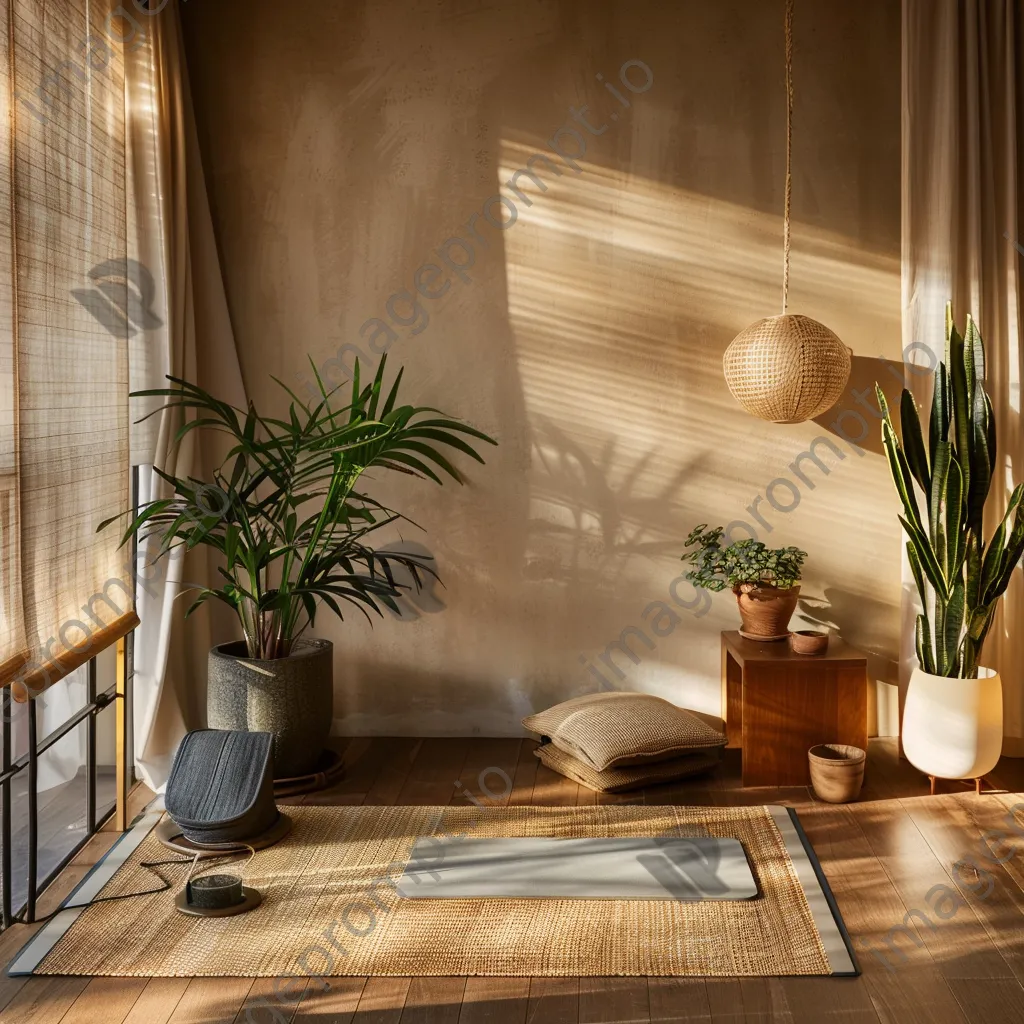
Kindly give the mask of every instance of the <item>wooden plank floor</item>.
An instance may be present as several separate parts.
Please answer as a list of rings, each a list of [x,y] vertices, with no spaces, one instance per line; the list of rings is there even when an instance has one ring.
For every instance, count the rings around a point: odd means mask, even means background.
[[[379,739],[344,741],[347,775],[333,790],[304,798],[305,802],[359,804],[459,804],[471,797],[519,805],[630,802],[729,805],[780,803],[795,806],[820,857],[857,948],[862,978],[708,979],[667,978],[334,978],[326,991],[314,982],[292,986],[287,1002],[277,999],[271,979],[218,979],[0,978],[0,1024],[371,1024],[633,1024],[639,1022],[838,1024],[998,1024],[1024,1021],[1024,761],[1003,760],[992,779],[1000,789],[979,797],[952,784],[932,798],[921,775],[897,757],[893,740],[872,740],[865,791],[856,805],[832,806],[816,802],[804,787],[743,790],[735,751],[715,776],[616,797],[599,797],[539,765],[528,739]],[[40,912],[51,910],[113,841],[112,833],[100,833],[42,898]],[[22,925],[0,935],[0,961],[6,962],[32,932]],[[140,807],[148,794],[140,790],[132,798]]]

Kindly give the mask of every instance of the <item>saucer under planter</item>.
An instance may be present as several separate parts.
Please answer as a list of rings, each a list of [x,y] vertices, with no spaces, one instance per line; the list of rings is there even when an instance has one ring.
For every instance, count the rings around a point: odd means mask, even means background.
[[[210,728],[272,733],[274,737],[274,779],[290,779],[317,771],[330,732],[333,716],[333,644],[325,639],[298,640],[289,656],[273,660],[249,659],[244,641],[237,641],[213,647],[209,652],[207,707]]]
[[[747,638],[768,641],[784,640],[789,634],[789,621],[796,607],[800,589],[798,585],[783,590],[770,585],[744,583],[733,588],[742,621],[741,634]]]
[[[274,781],[274,795],[276,799],[289,798],[329,788],[341,780],[344,776],[345,761],[340,753],[327,747],[321,754],[320,760],[312,772],[298,777],[291,778],[278,775]]]
[[[776,636],[767,636],[749,633],[745,632],[742,628],[737,631],[741,637],[754,641],[761,642],[770,642],[786,640],[791,634],[787,632]]]
[[[934,779],[978,780],[995,767],[1001,754],[1003,735],[1003,707],[1000,675],[991,669],[979,668],[976,680],[933,675],[915,667],[912,673],[905,703],[902,727],[903,750],[910,763],[930,777],[934,792]]]

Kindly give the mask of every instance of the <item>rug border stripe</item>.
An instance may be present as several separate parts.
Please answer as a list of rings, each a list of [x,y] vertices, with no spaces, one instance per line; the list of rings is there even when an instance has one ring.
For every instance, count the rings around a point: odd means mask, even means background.
[[[67,932],[85,909],[91,905],[94,898],[109,882],[160,820],[163,814],[162,805],[160,809],[146,810],[135,819],[129,830],[121,834],[108,850],[61,903],[61,910],[35,933],[9,962],[6,973],[9,978],[32,976],[37,968]],[[63,910],[75,896],[84,891],[89,901]]]
[[[808,901],[814,921],[822,940],[833,976],[842,977],[860,977],[861,972],[853,950],[852,942],[832,891],[816,853],[801,823],[796,808],[779,805],[767,806],[778,827]]]

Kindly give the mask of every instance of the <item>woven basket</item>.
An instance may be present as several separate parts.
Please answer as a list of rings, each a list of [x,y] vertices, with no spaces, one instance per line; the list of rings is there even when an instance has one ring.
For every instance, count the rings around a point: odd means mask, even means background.
[[[736,336],[727,349],[723,359],[725,378],[733,397],[749,413],[759,418],[778,423],[798,423],[815,417],[832,407],[842,394],[851,372],[851,352],[832,331],[817,321],[801,315],[781,315],[763,319],[753,324]]]
[[[846,803],[857,799],[863,783],[866,760],[866,751],[853,746],[828,743],[811,747],[808,753],[811,784],[815,794],[821,800],[832,803]]]

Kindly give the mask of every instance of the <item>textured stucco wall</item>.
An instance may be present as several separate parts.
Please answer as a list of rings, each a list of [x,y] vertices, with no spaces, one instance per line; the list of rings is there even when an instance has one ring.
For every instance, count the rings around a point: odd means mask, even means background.
[[[677,0],[673,2],[385,0],[338,3],[202,0],[183,7],[192,85],[232,317],[249,394],[271,409],[281,401],[271,373],[302,388],[307,352],[318,363],[390,342],[389,363],[406,366],[405,396],[463,417],[501,440],[464,488],[382,478],[375,492],[426,528],[404,536],[433,553],[446,585],[411,603],[404,621],[321,620],[317,631],[337,644],[337,732],[517,735],[522,714],[597,685],[596,676],[716,714],[719,709],[719,631],[738,621],[730,594],[690,609],[671,603],[683,539],[695,523],[747,520],[764,539],[809,550],[804,615],[833,622],[849,640],[871,650],[873,675],[888,677],[897,648],[900,541],[894,500],[871,416],[851,391],[845,418],[780,428],[750,419],[731,400],[721,375],[720,358],[731,337],[754,319],[779,311],[784,123],[782,0]],[[899,2],[818,0],[797,6],[792,309],[826,321],[857,354],[854,386],[865,388],[883,369],[876,356],[899,361]],[[649,89],[630,93],[619,77],[627,61],[642,61],[654,75]],[[533,163],[547,191],[519,177],[524,200],[503,184],[537,152],[553,160]],[[419,282],[438,298],[395,299],[429,262],[444,270]],[[798,455],[824,434],[843,458],[818,445],[829,474]],[[606,647],[630,627],[636,662]],[[624,68],[635,89],[648,84],[643,66]],[[836,434],[859,437],[866,420],[871,434],[860,451]],[[675,596],[689,604],[693,589],[682,583]]]

